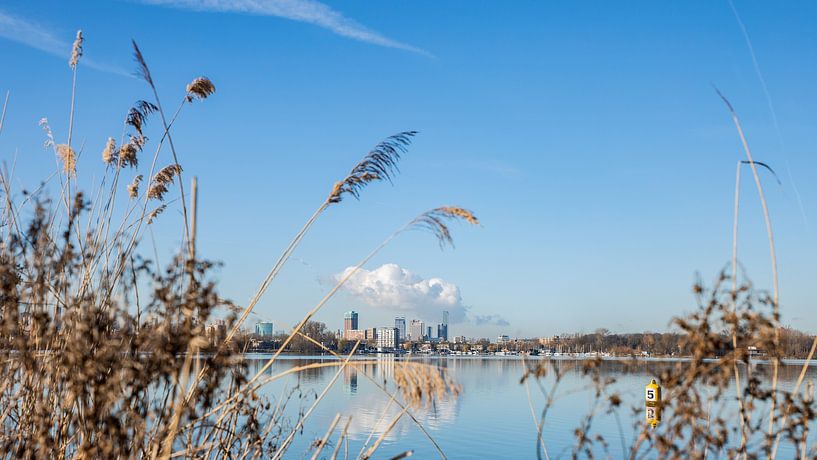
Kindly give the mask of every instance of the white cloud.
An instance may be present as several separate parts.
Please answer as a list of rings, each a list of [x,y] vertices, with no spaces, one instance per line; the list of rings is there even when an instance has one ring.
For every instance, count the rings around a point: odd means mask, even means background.
[[[327,29],[338,35],[356,40],[381,46],[405,50],[425,55],[431,56],[428,52],[416,47],[390,39],[344,16],[327,5],[314,0],[138,0],[146,4],[161,5],[197,11],[228,12],[249,14],[263,16],[273,16],[311,24]]]
[[[416,318],[431,322],[441,322],[442,311],[448,311],[450,315],[449,322],[454,324],[469,321],[479,324],[488,324],[507,325],[508,323],[497,315],[476,316],[469,318],[468,312],[469,308],[463,304],[460,289],[457,285],[440,278],[424,278],[396,264],[391,263],[372,270],[359,269],[344,285],[344,289],[355,298],[371,307],[389,309],[412,315]],[[334,276],[336,281],[348,274],[355,267],[349,267],[341,273]]]
[[[47,53],[65,59],[67,68],[69,57],[71,53],[74,35],[70,35],[72,41],[66,41],[54,35],[50,29],[22,18],[11,15],[0,11],[0,37],[4,38]],[[91,59],[83,57],[80,62],[88,67],[105,72],[119,75],[130,76],[128,72],[120,68],[98,63]]]

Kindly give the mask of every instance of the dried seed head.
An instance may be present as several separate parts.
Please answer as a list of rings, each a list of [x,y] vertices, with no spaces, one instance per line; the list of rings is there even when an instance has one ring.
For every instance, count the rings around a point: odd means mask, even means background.
[[[110,164],[114,162],[117,158],[117,152],[114,138],[109,137],[103,150],[102,155],[102,159],[105,164]]]
[[[416,135],[416,131],[407,131],[391,136],[379,144],[371,151],[355,166],[347,177],[335,184],[327,199],[328,203],[339,203],[346,193],[358,198],[361,190],[370,182],[386,179],[391,182],[391,178],[398,169],[397,164],[402,153],[406,152],[412,137]]]
[[[155,219],[166,209],[166,205],[163,204],[150,212],[147,217],[148,219],[147,223],[152,224]]]
[[[84,39],[81,30],[78,30],[76,36],[75,40],[73,44],[71,56],[69,60],[69,64],[72,69],[75,69],[78,63],[79,59],[83,53],[83,47],[82,49]]]
[[[207,77],[196,77],[186,88],[188,102],[191,102],[195,98],[202,100],[206,98],[215,92],[215,86]]]
[[[132,40],[132,44],[134,49],[134,59],[137,63],[139,67],[136,74],[147,82],[151,86],[153,86],[153,81],[149,69],[143,56],[138,46],[134,40]]]
[[[148,197],[152,199],[163,200],[164,194],[168,191],[167,186],[173,182],[175,176],[179,175],[182,170],[181,166],[178,164],[172,164],[163,168],[155,175],[148,191]]]
[[[74,150],[69,146],[65,144],[59,144],[56,146],[57,154],[60,158],[63,164],[63,168],[65,173],[69,175],[74,175],[76,172],[76,155]]]
[[[152,103],[140,99],[129,111],[127,116],[126,123],[134,128],[140,136],[143,136],[143,127],[145,124],[149,115],[154,112],[158,111],[158,107]]]
[[[127,166],[135,167],[138,165],[138,161],[137,157],[138,149],[137,144],[134,143],[134,138],[131,138],[131,142],[125,144],[120,147],[119,152],[118,158],[120,167]]]
[[[133,180],[127,187],[129,197],[134,200],[138,195],[139,186],[143,177],[142,175],[137,175]]]
[[[51,148],[56,145],[53,134],[50,128],[47,118],[44,117],[39,120],[39,125],[41,126],[47,137],[46,141],[44,143],[44,148]]]
[[[464,208],[447,206],[437,208],[420,215],[409,224],[408,229],[416,228],[430,231],[438,240],[441,247],[443,247],[447,244],[453,246],[453,241],[447,221],[456,220],[463,220],[473,225],[479,225],[479,221],[472,212]]]

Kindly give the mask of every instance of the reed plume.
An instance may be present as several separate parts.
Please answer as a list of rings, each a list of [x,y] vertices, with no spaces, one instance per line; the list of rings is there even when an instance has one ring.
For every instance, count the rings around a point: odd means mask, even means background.
[[[83,44],[84,40],[83,35],[81,30],[78,30],[76,36],[75,40],[73,43],[71,56],[69,60],[69,64],[72,69],[75,69],[77,65],[79,60],[83,53]]]
[[[69,145],[65,144],[58,144],[56,147],[57,154],[61,160],[63,165],[63,169],[66,174],[70,176],[75,175],[76,171],[76,154],[74,150]]]
[[[139,143],[137,138],[132,137],[129,142],[120,147],[118,157],[118,164],[120,167],[127,166],[134,168],[138,166],[138,161],[137,154],[143,144]]]
[[[155,219],[166,209],[167,206],[168,205],[164,204],[160,206],[151,211],[147,216],[147,222],[148,224],[152,224]]]
[[[149,115],[159,110],[155,104],[140,99],[129,111],[126,119],[126,123],[134,128],[141,137],[143,137],[143,128]]]
[[[127,188],[128,194],[131,199],[135,199],[138,196],[139,186],[143,177],[141,174],[134,177],[133,181],[129,184]]]
[[[117,160],[117,153],[115,140],[111,137],[109,137],[106,143],[105,147],[102,152],[102,159],[105,164],[110,164]]]
[[[447,221],[454,220],[463,220],[472,225],[479,225],[479,221],[471,211],[458,207],[447,206],[434,209],[420,215],[411,222],[408,227],[412,228],[425,230],[430,232],[436,237],[441,248],[447,245],[453,246],[453,241]]]
[[[134,50],[134,59],[138,65],[136,76],[141,78],[146,81],[149,85],[154,86],[151,74],[144,58],[136,42],[132,38],[132,43]]]
[[[393,176],[398,170],[397,164],[402,154],[406,153],[412,139],[417,133],[416,131],[406,131],[391,136],[374,147],[352,170],[344,179],[336,183],[327,199],[327,203],[339,203],[342,199],[344,194],[348,194],[359,200],[360,190],[373,181],[387,180],[391,182]]]
[[[211,80],[205,77],[196,77],[186,88],[187,94],[186,98],[188,102],[192,102],[195,99],[204,100],[215,92],[215,87]]]
[[[163,168],[155,175],[148,191],[148,198],[162,201],[164,198],[164,194],[168,191],[167,186],[174,182],[174,177],[179,175],[182,171],[182,167],[178,164],[172,164]]]

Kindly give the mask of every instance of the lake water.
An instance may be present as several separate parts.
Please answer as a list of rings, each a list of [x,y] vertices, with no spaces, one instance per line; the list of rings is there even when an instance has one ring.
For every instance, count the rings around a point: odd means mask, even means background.
[[[510,357],[429,357],[418,361],[445,368],[463,389],[458,397],[443,399],[430,408],[411,411],[450,458],[536,458],[536,427],[531,409],[531,401],[538,417],[546,399],[534,384],[528,388],[519,381],[525,370],[523,360]],[[307,420],[302,434],[297,437],[286,458],[311,458],[306,453],[313,442],[323,436],[336,414],[341,413],[342,419],[331,438],[336,439],[349,415],[349,458],[356,458],[363,446],[377,438],[400,412],[400,408],[389,402],[389,397],[366,377],[364,373],[380,382],[392,380],[396,358],[389,356],[364,358],[377,361],[343,369],[323,400]],[[643,407],[644,387],[668,363],[657,361],[642,361],[627,373],[621,361],[605,361],[601,367],[603,375],[616,378],[615,389],[623,397],[623,407],[618,416],[601,414],[594,419],[591,433],[604,435],[609,444],[609,456],[622,458],[623,445],[630,446],[644,423],[644,411],[634,413],[628,407]],[[544,437],[550,458],[570,458],[575,441],[574,430],[591,409],[593,398],[590,380],[582,375],[580,361],[560,360],[556,363],[566,371],[557,393],[558,399],[549,412],[544,430]],[[292,374],[265,387],[262,393],[273,401],[295,388],[307,397],[290,401],[288,409],[292,415],[299,407],[307,408],[339,370],[335,367],[326,367]],[[390,458],[407,450],[414,450],[414,458],[440,458],[434,446],[408,417],[403,417],[390,431],[374,458]],[[272,375],[293,367],[310,363],[334,361],[333,357],[304,357],[282,356],[268,373]],[[794,385],[801,367],[795,363],[781,367],[781,386],[790,388]],[[271,355],[248,355],[251,374],[255,373]],[[781,446],[779,458],[791,458],[794,452],[790,446]],[[817,377],[817,368],[811,366],[806,379]],[[330,458],[333,445],[324,450],[322,457]],[[737,420],[736,402],[733,419]],[[548,387],[552,380],[544,379]]]

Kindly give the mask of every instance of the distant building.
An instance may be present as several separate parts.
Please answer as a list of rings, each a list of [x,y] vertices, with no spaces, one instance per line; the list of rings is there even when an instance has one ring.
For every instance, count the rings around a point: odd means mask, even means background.
[[[423,321],[414,319],[410,322],[408,334],[408,338],[413,341],[422,341],[424,336],[425,330],[425,326]]]
[[[350,336],[355,335],[350,331],[354,331],[358,330],[358,313],[355,311],[349,311],[344,313],[344,318],[343,339],[351,340]]]
[[[497,343],[500,344],[504,344],[509,342],[510,340],[509,336],[505,335],[499,335],[497,338]]]
[[[437,327],[437,336],[441,342],[444,342],[448,340],[448,325],[446,324],[439,324]]]
[[[457,344],[463,344],[467,343],[467,340],[465,336],[455,336],[454,339],[454,343]]]
[[[432,328],[433,327],[429,326],[426,329],[424,339],[429,340],[433,339],[432,338],[433,333],[432,332]]]
[[[364,330],[365,332],[365,339],[371,341],[376,340],[377,336],[377,328],[368,328]]]
[[[344,331],[343,339],[350,341],[355,341],[359,340],[361,341],[366,340],[366,330],[352,329]]]
[[[358,329],[358,313],[352,310],[344,313],[344,330],[354,330]]]
[[[382,327],[377,329],[376,345],[378,350],[384,351],[397,349],[399,346],[399,329],[392,327]]]
[[[448,333],[449,311],[442,311],[442,323],[438,325],[437,332],[437,336],[441,342],[448,341]]]
[[[396,316],[394,322],[394,327],[398,329],[400,336],[401,341],[405,340],[406,336],[406,320],[405,316]]]
[[[255,334],[256,334],[262,337],[270,337],[274,335],[274,328],[272,322],[260,322],[255,325]]]

